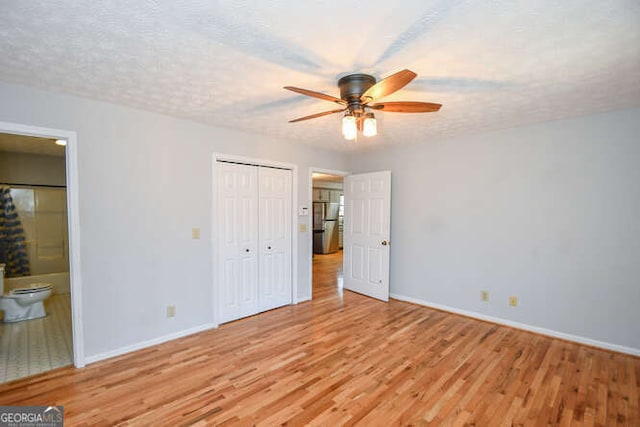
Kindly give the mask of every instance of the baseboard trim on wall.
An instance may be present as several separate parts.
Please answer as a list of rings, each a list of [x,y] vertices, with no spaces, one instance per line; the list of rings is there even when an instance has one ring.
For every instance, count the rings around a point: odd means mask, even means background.
[[[512,321],[506,319],[490,316],[475,312],[452,307],[423,300],[398,294],[391,293],[390,297],[398,300],[412,303],[443,311],[461,315],[484,321],[507,326],[535,333],[581,344],[636,356],[640,356],[640,349],[633,348],[596,340],[580,336],[565,333]]]
[[[218,327],[212,323],[208,323],[197,327],[187,329],[142,342],[123,347],[110,351],[91,356],[86,356],[85,359],[86,364],[92,363],[129,353],[149,347],[167,342],[173,340],[191,335]]]

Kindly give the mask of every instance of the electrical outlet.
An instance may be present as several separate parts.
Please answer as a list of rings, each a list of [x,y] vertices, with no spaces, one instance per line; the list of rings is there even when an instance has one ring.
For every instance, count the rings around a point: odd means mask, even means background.
[[[176,309],[175,305],[170,305],[166,307],[166,317],[169,318],[175,317],[176,313]]]
[[[481,292],[481,300],[486,302],[489,301],[489,291],[484,290],[482,291]]]
[[[307,225],[304,223],[300,223],[299,226],[299,231],[303,233],[307,231]]]
[[[513,307],[516,307],[518,304],[518,298],[515,296],[510,296],[509,299],[509,305]]]

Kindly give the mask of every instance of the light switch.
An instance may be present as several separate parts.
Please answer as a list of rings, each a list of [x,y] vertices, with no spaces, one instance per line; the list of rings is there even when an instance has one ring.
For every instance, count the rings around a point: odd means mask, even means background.
[[[175,317],[176,313],[176,306],[174,305],[170,305],[166,307],[166,317],[169,318]]]
[[[192,228],[192,239],[200,239],[200,228],[196,227]]]
[[[298,215],[301,216],[307,216],[309,215],[309,211],[308,207],[304,206],[300,206],[298,211]]]
[[[299,224],[299,231],[302,232],[306,232],[307,230],[307,225],[306,223],[303,223]]]

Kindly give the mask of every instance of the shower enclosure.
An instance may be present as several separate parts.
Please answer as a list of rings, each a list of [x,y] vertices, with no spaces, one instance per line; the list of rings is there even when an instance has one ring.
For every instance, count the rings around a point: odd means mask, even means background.
[[[1,185],[0,190],[10,189],[10,200],[12,204],[9,208],[12,213],[7,213],[0,226],[5,228],[0,231],[3,241],[0,241],[0,263],[21,255],[11,246],[15,246],[16,234],[20,235],[19,239],[26,255],[27,262],[21,261],[22,268],[8,271],[7,277],[30,276],[36,276],[54,273],[69,273],[66,189],[35,186]]]

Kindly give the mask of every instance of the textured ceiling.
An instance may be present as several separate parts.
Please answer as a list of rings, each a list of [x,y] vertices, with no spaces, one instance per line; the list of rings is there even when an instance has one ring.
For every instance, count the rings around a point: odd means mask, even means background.
[[[54,1],[1,1],[0,6],[0,80],[117,103],[221,126],[235,128],[335,149],[417,142],[640,105],[640,3],[636,0],[521,0],[464,1],[460,0],[423,0],[350,2],[323,0],[135,1],[115,0],[104,2],[70,0]],[[441,112],[424,114],[376,113],[379,123],[379,136],[352,144],[341,139],[339,114],[293,124],[286,123],[290,119],[335,108],[335,104],[284,91],[281,86],[292,85],[339,96],[335,81],[349,72],[365,72],[381,78],[407,67],[418,74],[418,79],[384,100],[409,100],[443,103]]]

